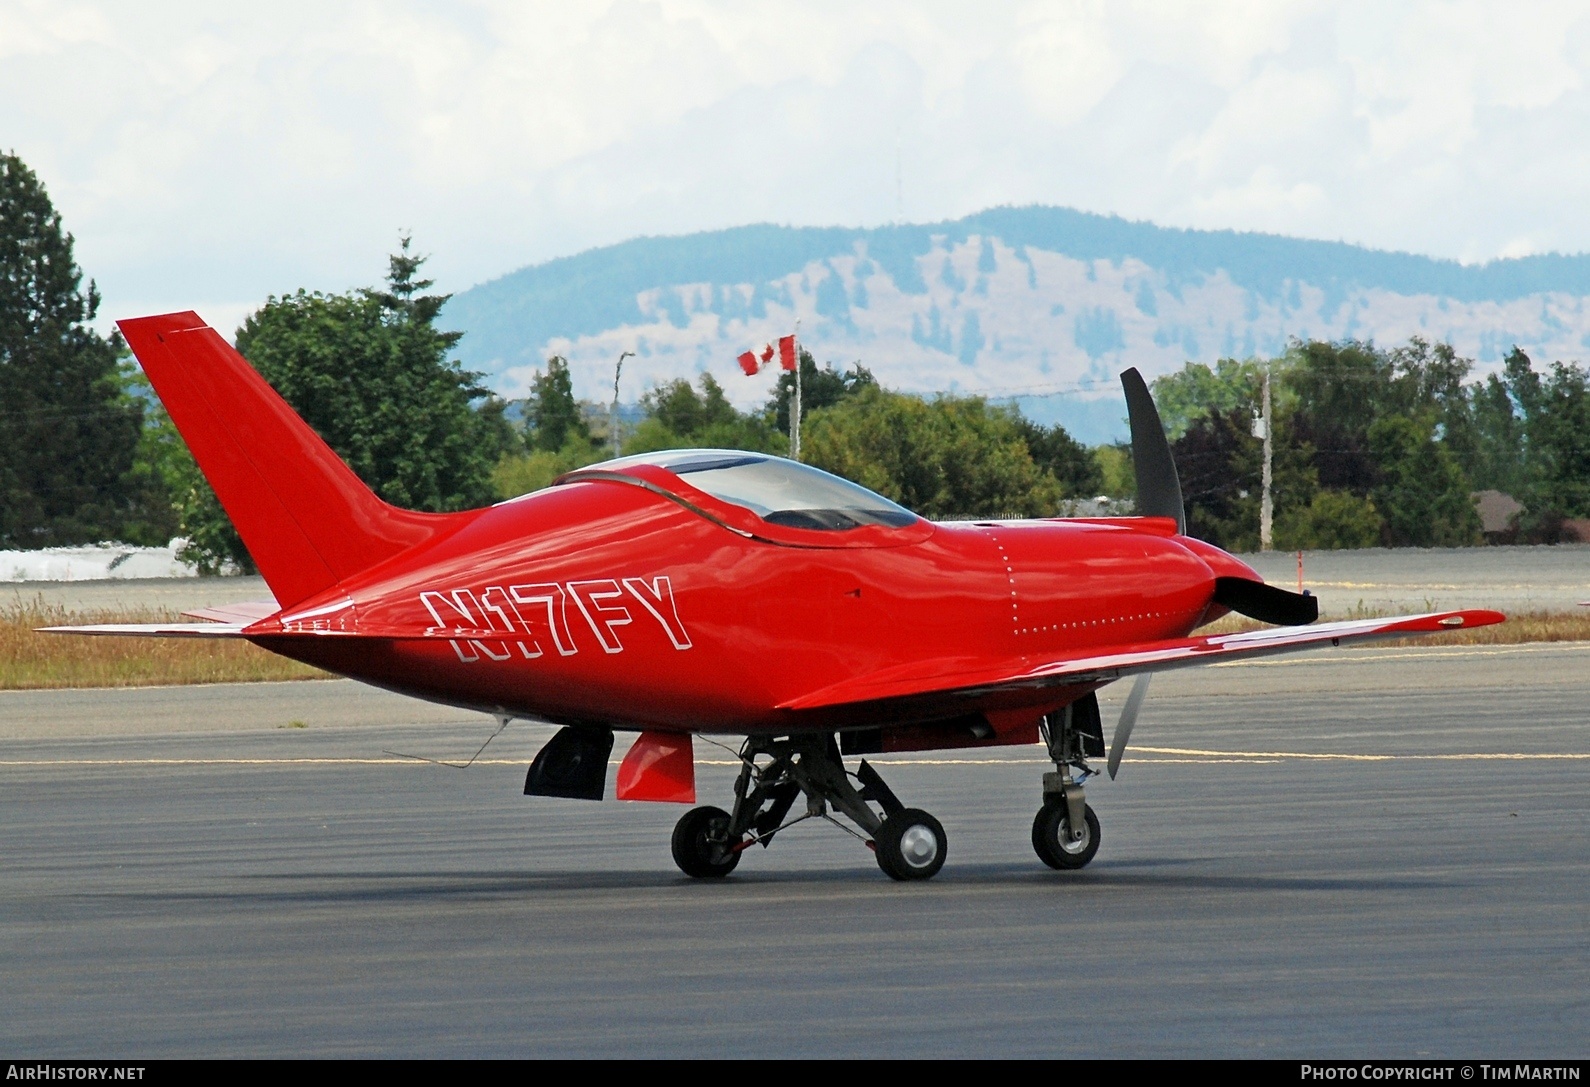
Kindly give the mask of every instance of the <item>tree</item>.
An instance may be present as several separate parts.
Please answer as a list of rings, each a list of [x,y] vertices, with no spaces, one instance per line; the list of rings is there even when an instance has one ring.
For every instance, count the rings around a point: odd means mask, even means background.
[[[1017,430],[1023,439],[1035,464],[1052,475],[1060,485],[1063,495],[1068,498],[1091,497],[1100,494],[1104,484],[1104,475],[1098,460],[1091,451],[1071,437],[1064,427],[1057,424],[1046,427],[1018,415],[1015,421]]]
[[[1061,499],[1060,486],[1053,476],[1034,463],[1012,409],[990,406],[983,398],[941,396],[931,400],[885,391],[874,385],[812,415],[803,439],[803,452],[808,463],[853,480],[928,517],[1000,516],[1053,516]]]
[[[1101,494],[1114,499],[1135,499],[1136,491],[1135,467],[1129,442],[1119,442],[1095,447],[1092,452],[1101,476]]]
[[[1529,450],[1533,464],[1534,483],[1530,497],[1536,508],[1569,517],[1590,517],[1590,376],[1580,366],[1556,362],[1545,380],[1537,382],[1538,391],[1533,397],[1533,410],[1526,419]]]
[[[1414,419],[1396,414],[1377,420],[1369,430],[1368,443],[1380,467],[1381,481],[1373,493],[1374,504],[1385,520],[1387,542],[1393,546],[1447,547],[1471,545],[1480,542],[1480,519],[1470,499],[1470,485],[1455,455],[1436,441],[1434,415],[1427,412]]]
[[[566,360],[559,356],[548,358],[546,371],[532,375],[530,393],[525,405],[526,445],[532,450],[559,452],[572,440],[590,444],[590,432],[573,394],[572,381]]]
[[[877,388],[877,382],[871,371],[858,363],[849,370],[837,370],[831,362],[819,368],[810,352],[803,349],[799,352],[803,421],[815,411],[835,405],[867,388]],[[779,432],[787,435],[790,430],[790,408],[795,386],[795,374],[782,371],[765,410],[773,425]]]
[[[1472,388],[1471,395],[1475,440],[1472,459],[1467,466],[1473,485],[1480,489],[1495,489],[1519,498],[1525,497],[1529,484],[1525,428],[1507,384],[1501,375],[1492,374]],[[1515,372],[1520,365],[1526,373],[1530,368],[1528,357],[1515,346],[1504,363],[1504,373]]]
[[[1189,534],[1231,551],[1252,550],[1258,547],[1262,478],[1262,442],[1253,436],[1251,411],[1245,405],[1203,416],[1172,446],[1183,493]],[[1272,494],[1278,520],[1289,510],[1312,502],[1318,482],[1313,463],[1313,448],[1295,433],[1290,414],[1274,415],[1275,432]]]
[[[1168,439],[1174,442],[1206,416],[1241,409],[1257,413],[1265,366],[1271,368],[1275,407],[1280,408],[1286,398],[1275,378],[1283,376],[1290,360],[1284,358],[1272,361],[1219,359],[1213,369],[1204,364],[1188,362],[1181,371],[1156,378],[1152,384],[1153,397]]]
[[[728,400],[720,383],[710,373],[702,373],[698,381],[700,393],[682,378],[648,390],[641,402],[647,416],[624,445],[625,454],[686,447],[728,448],[784,454],[787,450],[787,439],[769,425],[766,417],[738,412]]]
[[[118,333],[106,340],[86,325],[96,316],[100,296],[91,280],[85,293],[73,253],[74,238],[65,231],[41,181],[18,157],[0,154],[0,548],[31,548],[119,539],[135,543],[165,543],[176,527],[158,477],[134,469],[147,402],[117,367],[122,344]]]
[[[439,331],[433,324],[448,295],[424,295],[432,281],[414,278],[426,258],[413,255],[406,236],[391,258],[386,290],[366,289],[339,295],[299,292],[269,299],[237,332],[237,349],[379,497],[403,508],[431,511],[469,509],[495,500],[490,474],[503,454],[517,444],[497,399],[476,383],[479,377],[446,357],[462,333]],[[229,527],[217,523],[218,508],[207,488],[195,486],[181,497],[184,528],[192,540],[190,557],[203,568],[243,554]]]
[[[1295,505],[1281,514],[1275,523],[1275,544],[1281,550],[1321,550],[1369,548],[1382,543],[1384,523],[1372,500],[1343,491],[1326,489],[1318,491],[1308,505]]]
[[[1385,410],[1396,410],[1388,403],[1386,392],[1393,378],[1393,363],[1371,344],[1359,341],[1327,342],[1311,341],[1293,344],[1287,354],[1290,364],[1285,372],[1284,385],[1295,399],[1294,428],[1299,440],[1308,442],[1315,451],[1313,462],[1320,486],[1363,496],[1372,490],[1379,480],[1378,466],[1368,448],[1368,430]]]

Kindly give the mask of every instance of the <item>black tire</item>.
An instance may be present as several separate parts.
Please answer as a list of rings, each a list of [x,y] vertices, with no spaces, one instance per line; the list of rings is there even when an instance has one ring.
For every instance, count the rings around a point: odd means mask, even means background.
[[[877,860],[881,869],[893,879],[901,881],[924,880],[932,877],[943,867],[947,850],[947,839],[942,826],[932,815],[918,809],[905,808],[887,817],[876,835],[875,842]]]
[[[675,826],[671,839],[672,855],[681,871],[694,878],[720,878],[732,872],[740,860],[740,853],[729,848],[734,844],[728,840],[729,814],[718,808],[704,805],[687,812]]]
[[[1071,842],[1068,835],[1069,817],[1066,803],[1059,796],[1046,801],[1035,817],[1032,830],[1032,840],[1035,851],[1041,860],[1052,868],[1060,870],[1074,870],[1086,866],[1097,853],[1101,840],[1100,824],[1090,805],[1085,805],[1085,832],[1081,841]]]

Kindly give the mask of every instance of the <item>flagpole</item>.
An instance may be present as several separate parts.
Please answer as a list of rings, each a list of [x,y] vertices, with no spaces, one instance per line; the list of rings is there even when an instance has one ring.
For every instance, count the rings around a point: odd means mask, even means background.
[[[791,407],[790,417],[791,421],[791,458],[799,463],[801,459],[800,439],[802,390],[799,339],[799,319],[796,320],[794,333],[795,363],[794,397]]]

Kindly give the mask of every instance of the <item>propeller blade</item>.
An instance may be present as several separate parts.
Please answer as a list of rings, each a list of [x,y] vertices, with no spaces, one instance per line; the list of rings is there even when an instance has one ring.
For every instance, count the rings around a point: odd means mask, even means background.
[[[1186,534],[1186,521],[1183,500],[1177,471],[1160,417],[1144,380],[1136,368],[1129,368],[1120,374],[1128,409],[1137,492],[1137,513],[1142,516],[1171,517],[1177,522],[1179,533]]]
[[[1133,729],[1141,705],[1146,695],[1152,673],[1144,672],[1138,676],[1129,694],[1113,734],[1107,762],[1107,770],[1112,781],[1116,778],[1121,760]]]
[[[1286,626],[1310,624],[1318,618],[1319,609],[1318,599],[1310,595],[1293,593],[1261,582],[1239,577],[1216,577],[1213,601],[1242,615],[1267,623]]]

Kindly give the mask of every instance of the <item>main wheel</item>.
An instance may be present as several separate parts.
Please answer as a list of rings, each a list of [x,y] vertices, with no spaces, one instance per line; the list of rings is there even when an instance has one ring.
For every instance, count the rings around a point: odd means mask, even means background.
[[[1068,807],[1062,798],[1056,797],[1046,801],[1035,817],[1032,830],[1032,841],[1036,853],[1045,864],[1056,869],[1079,869],[1088,864],[1097,852],[1101,839],[1100,824],[1091,806],[1085,804],[1085,821],[1083,837],[1075,841],[1070,840]]]
[[[718,808],[704,805],[687,812],[676,825],[671,838],[672,856],[681,871],[694,878],[718,878],[728,875],[739,863],[740,853],[732,850],[728,834],[730,815]]]
[[[886,817],[875,838],[876,854],[879,867],[892,878],[901,881],[929,879],[939,871],[946,857],[947,841],[942,825],[932,815],[920,810],[907,808]]]

